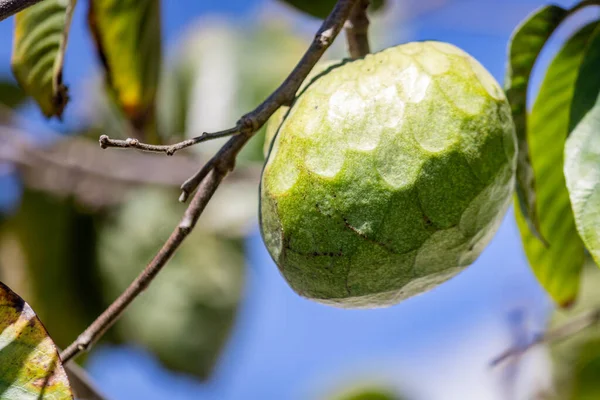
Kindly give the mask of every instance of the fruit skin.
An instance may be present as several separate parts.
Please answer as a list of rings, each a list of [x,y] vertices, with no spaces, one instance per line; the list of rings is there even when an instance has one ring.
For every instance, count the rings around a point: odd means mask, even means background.
[[[290,286],[300,295],[323,303],[345,307],[371,307],[391,305],[443,282],[456,274],[476,259],[496,231],[509,205],[513,191],[516,154],[514,125],[504,93],[492,76],[472,57],[452,45],[436,42],[416,42],[391,48],[355,61],[344,61],[316,78],[302,89],[281,122],[265,166],[261,182],[260,222],[262,235],[269,252]]]

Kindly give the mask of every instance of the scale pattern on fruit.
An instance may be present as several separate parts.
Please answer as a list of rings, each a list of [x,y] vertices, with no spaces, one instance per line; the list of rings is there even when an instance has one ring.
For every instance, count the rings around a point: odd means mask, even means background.
[[[449,279],[476,259],[496,231],[509,205],[514,185],[515,159],[515,134],[509,106],[501,88],[491,75],[470,55],[451,45],[438,42],[417,42],[393,47],[359,60],[342,62],[328,68],[300,90],[293,105],[271,119],[270,124],[280,124],[276,135],[264,169],[261,185],[261,231],[268,250],[288,283],[298,294],[321,302],[344,307],[371,307],[391,305]]]

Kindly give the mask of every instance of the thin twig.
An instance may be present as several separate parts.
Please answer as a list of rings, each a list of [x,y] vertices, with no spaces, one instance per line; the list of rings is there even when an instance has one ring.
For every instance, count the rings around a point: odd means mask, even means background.
[[[345,29],[349,53],[352,59],[357,59],[366,56],[370,51],[370,47],[368,37],[369,20],[367,14],[367,10],[371,0],[359,0],[354,7],[348,19],[345,24]]]
[[[42,1],[43,0],[0,0],[0,21],[1,21],[11,16],[24,9],[34,5]]]
[[[119,317],[127,307],[152,281],[174,253],[193,228],[204,209],[223,179],[233,168],[238,153],[253,135],[281,105],[290,103],[302,82],[340,31],[352,8],[357,0],[338,0],[332,12],[324,22],[307,51],[291,73],[275,92],[271,95],[253,111],[243,116],[233,130],[239,133],[228,140],[218,153],[205,177],[199,183],[198,189],[179,224],[155,257],[125,291],[70,345],[61,354],[61,359],[65,363],[83,351],[88,350]]]
[[[102,152],[95,141],[80,137],[64,137],[49,146],[42,146],[27,139],[30,135],[22,130],[0,125],[0,162],[6,162],[15,166],[24,185],[28,188],[42,191],[59,197],[72,196],[80,203],[91,209],[95,209],[121,203],[129,190],[142,185],[153,185],[172,188],[179,187],[181,182],[197,170],[198,164],[208,161],[207,157],[189,156],[178,156],[162,159],[159,155],[147,153]],[[260,166],[249,165],[233,172],[228,181],[232,183],[241,181],[258,182],[260,174]]]
[[[110,147],[121,148],[135,148],[143,151],[152,152],[163,152],[169,156],[174,154],[175,152],[202,142],[229,136],[239,133],[238,127],[214,133],[208,133],[206,132],[199,136],[170,145],[155,145],[139,142],[139,140],[134,138],[129,138],[125,140],[110,139],[107,135],[101,135],[99,141],[101,148],[105,149]]]
[[[105,395],[101,393],[87,373],[84,369],[80,367],[75,363],[70,363],[69,365],[65,365],[64,367],[68,377],[70,385],[77,399],[84,400],[106,400]]]
[[[533,340],[524,346],[515,348],[508,349],[491,362],[491,366],[495,366],[512,357],[520,356],[528,350],[540,344],[555,342],[568,338],[600,322],[600,309],[596,309],[582,314],[572,318],[560,326],[534,338]]]

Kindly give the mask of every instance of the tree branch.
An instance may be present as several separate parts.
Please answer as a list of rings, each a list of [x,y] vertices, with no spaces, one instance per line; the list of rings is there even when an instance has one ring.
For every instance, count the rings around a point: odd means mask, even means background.
[[[135,148],[143,151],[152,152],[163,152],[170,156],[174,154],[175,152],[202,142],[214,139],[230,136],[239,133],[236,127],[228,130],[212,133],[205,132],[201,135],[197,137],[179,142],[171,145],[156,145],[141,143],[138,139],[130,138],[123,140],[110,139],[107,135],[101,135],[99,141],[101,148],[105,149],[109,147],[124,148]]]
[[[582,314],[572,318],[563,324],[556,328],[548,331],[544,334],[538,336],[528,344],[522,347],[508,349],[491,362],[491,366],[495,366],[512,357],[520,356],[528,350],[537,345],[559,341],[570,337],[600,322],[600,309],[596,309]]]
[[[85,370],[77,365],[76,363],[73,363],[63,366],[67,374],[70,385],[77,399],[92,400],[106,400],[106,398],[98,389]]]
[[[190,194],[197,186],[198,189],[179,224],[155,257],[133,282],[78,338],[61,353],[61,359],[65,363],[83,351],[88,350],[119,317],[133,300],[149,285],[181,244],[193,228],[204,209],[223,179],[234,167],[236,156],[253,135],[282,104],[290,104],[302,82],[340,31],[352,8],[357,0],[338,0],[332,12],[323,23],[310,46],[295,68],[282,84],[262,103],[253,111],[243,116],[231,131],[237,134],[229,139],[209,163],[208,172],[188,189]]]
[[[11,16],[24,9],[34,5],[42,1],[43,0],[0,0],[0,21],[1,21]]]
[[[370,47],[368,37],[369,20],[367,14],[367,10],[371,0],[359,0],[354,7],[348,19],[345,24],[345,29],[348,47],[348,51],[352,59],[362,58],[370,52]]]

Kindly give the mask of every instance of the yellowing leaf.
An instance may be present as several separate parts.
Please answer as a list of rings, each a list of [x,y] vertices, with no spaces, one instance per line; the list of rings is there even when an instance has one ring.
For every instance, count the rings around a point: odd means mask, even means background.
[[[76,0],[47,0],[37,4],[18,13],[15,18],[15,33],[12,58],[12,69],[17,81],[25,91],[35,99],[46,117],[56,116],[60,118],[68,100],[67,89],[62,80],[62,72],[68,34],[71,19]]]
[[[563,151],[569,128],[569,112],[579,68],[590,34],[598,24],[592,23],[583,28],[567,41],[550,65],[529,118],[527,136],[534,175],[537,185],[537,213],[539,217],[541,232],[548,242],[547,248],[537,239],[527,225],[524,215],[516,209],[516,216],[526,254],[534,273],[542,285],[554,300],[561,306],[567,306],[575,300],[579,287],[581,270],[585,260],[585,253],[583,244],[577,233],[563,171],[564,158]]]
[[[30,306],[21,298],[9,288],[0,282],[0,399],[42,399],[60,400],[73,398],[67,377],[60,360],[58,352],[52,340]]]
[[[107,81],[112,91],[116,102],[137,130],[144,127],[153,114],[161,60],[160,5],[158,0],[91,0],[88,20],[95,40],[100,58],[105,68]]]
[[[510,41],[509,52],[509,58],[505,88],[507,97],[510,102],[518,140],[517,176],[516,189],[520,209],[529,228],[538,238],[542,240],[536,206],[535,176],[531,164],[529,146],[527,139],[527,89],[531,73],[537,58],[546,42],[558,26],[568,14],[568,11],[560,7],[551,5],[543,7],[533,13],[515,29]]]

